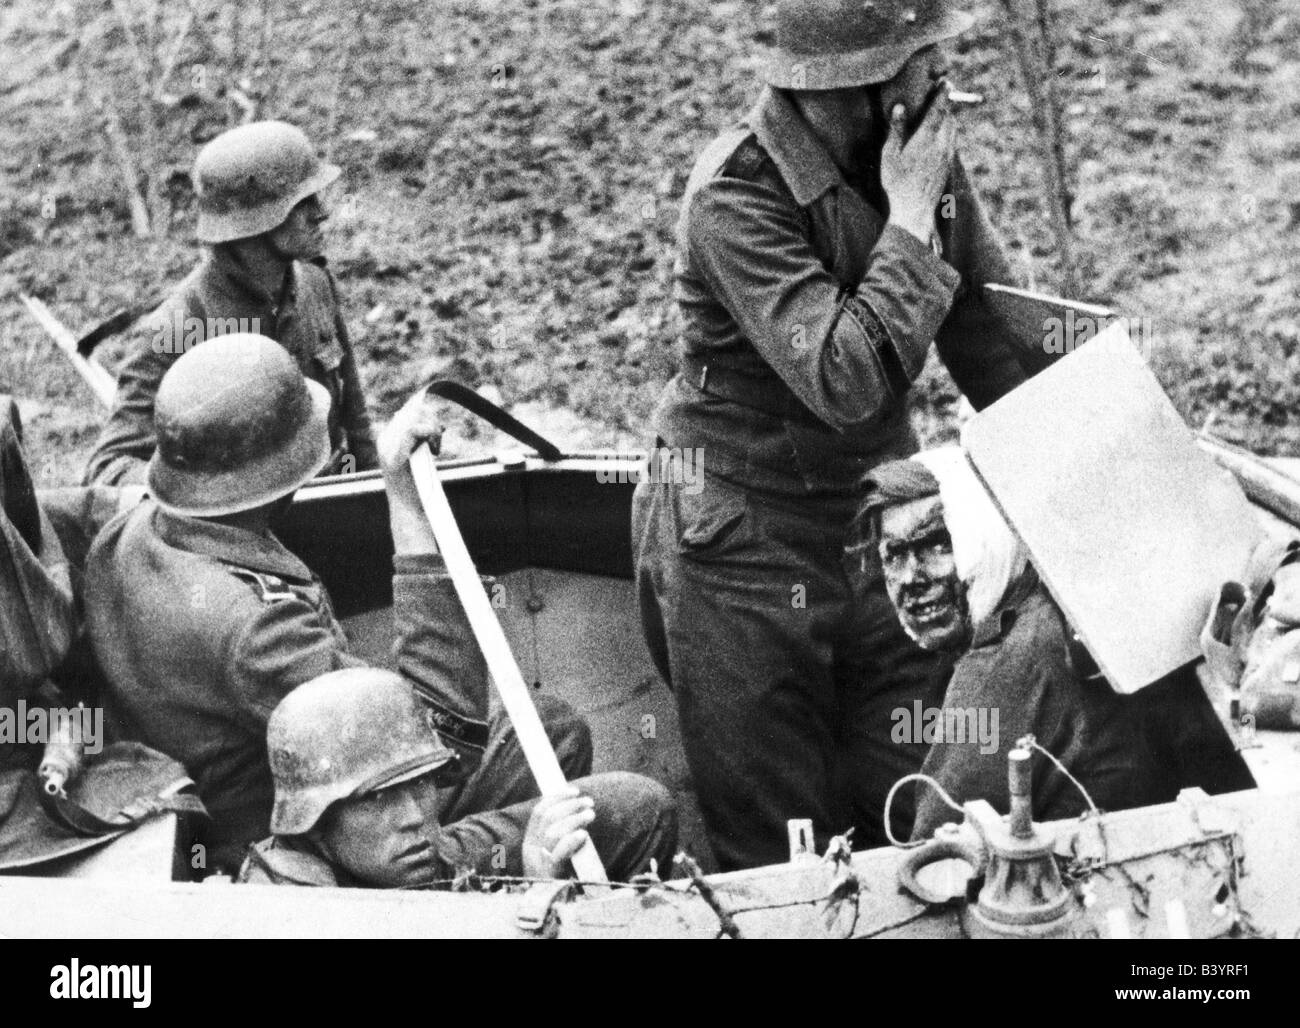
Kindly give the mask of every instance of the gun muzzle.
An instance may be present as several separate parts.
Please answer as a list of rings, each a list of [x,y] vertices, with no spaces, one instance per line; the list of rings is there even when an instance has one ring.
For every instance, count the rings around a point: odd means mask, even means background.
[[[79,734],[73,727],[71,716],[62,716],[55,721],[50,738],[46,745],[38,771],[38,778],[44,791],[50,796],[65,796],[67,782],[76,776],[82,766],[84,754],[84,743]]]

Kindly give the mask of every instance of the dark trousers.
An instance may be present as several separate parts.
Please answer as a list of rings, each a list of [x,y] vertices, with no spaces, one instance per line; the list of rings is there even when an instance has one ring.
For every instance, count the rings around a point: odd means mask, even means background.
[[[621,772],[591,775],[592,745],[589,727],[569,705],[553,697],[535,693],[534,702],[567,779],[595,801],[596,818],[588,831],[611,881],[625,881],[647,869],[653,858],[662,877],[669,878],[677,845],[678,823],[675,803],[667,789],[645,776]],[[492,711],[487,747],[480,767],[464,781],[439,791],[440,858],[451,866],[469,866],[484,874],[517,875],[522,873],[522,841],[539,792],[508,717],[500,709]]]
[[[926,752],[923,744],[891,741],[892,712],[917,700],[936,706],[942,696],[943,672],[939,659],[920,650],[903,633],[876,569],[865,573],[843,551],[852,502],[768,501],[707,475],[694,495],[683,485],[640,483],[634,497],[632,530],[641,613],[650,653],[676,698],[687,759],[715,855],[724,871],[788,860],[788,819],[812,819],[819,849],[833,835],[853,826],[855,848],[884,844],[883,803],[895,779],[918,770]],[[896,797],[893,824],[896,835],[905,837],[913,817],[908,788]]]
[[[1187,666],[1135,693],[1128,701],[1141,730],[1153,775],[1145,803],[1172,802],[1183,788],[1198,787],[1212,795],[1254,788],[1256,784],[1248,766],[1224,728],[1197,678],[1195,667]]]

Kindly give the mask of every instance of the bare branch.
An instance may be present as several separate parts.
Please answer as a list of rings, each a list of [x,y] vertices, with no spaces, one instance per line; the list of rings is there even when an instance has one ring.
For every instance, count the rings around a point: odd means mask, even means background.
[[[195,11],[191,5],[181,27],[176,36],[165,60],[161,74],[156,87],[155,97],[160,99],[166,84],[170,80],[186,40],[190,33],[195,21]]]
[[[344,41],[333,86],[324,135],[326,147],[331,150],[337,127],[337,116],[351,62],[355,42],[364,35],[365,8],[361,5],[353,9],[354,17],[350,29],[340,23],[339,28],[343,35]]]
[[[153,91],[149,83],[149,70],[137,40],[132,15],[125,0],[112,0],[112,5],[120,23],[130,54],[139,92],[142,97],[153,97]]]
[[[148,204],[139,189],[139,173],[113,97],[100,92],[97,96],[97,104],[103,112],[103,128],[119,172],[129,205],[133,232],[138,239],[152,236]]]
[[[1035,0],[1039,7],[1033,15],[1023,7],[1027,0],[1001,0],[1015,52],[1030,101],[1031,115],[1038,139],[1039,156],[1044,175],[1049,213],[1055,235],[1062,276],[1062,287],[1069,295],[1078,296],[1079,284],[1074,258],[1074,248],[1059,96],[1055,88],[1055,70],[1048,63],[1047,52],[1053,52],[1051,43],[1041,38],[1041,28],[1046,24],[1050,28],[1050,13],[1044,8],[1048,0]],[[1040,39],[1031,38],[1030,29],[1036,29],[1033,35]]]

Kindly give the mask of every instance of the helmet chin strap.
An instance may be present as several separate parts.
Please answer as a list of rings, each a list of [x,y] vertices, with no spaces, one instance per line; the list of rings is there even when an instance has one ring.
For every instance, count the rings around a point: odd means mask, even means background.
[[[284,251],[278,244],[275,239],[276,234],[283,225],[283,223],[274,229],[263,234],[263,238],[268,249],[273,256],[287,267],[297,258],[295,256]]]
[[[272,274],[264,284],[274,299],[276,313],[282,309],[291,283],[290,270],[296,257],[283,250],[273,238],[277,229],[264,233],[259,237],[265,246],[266,258],[264,265]]]
[[[866,87],[870,103],[872,120],[870,130],[866,144],[878,162],[879,156],[890,131],[890,120],[883,104],[883,83],[876,83]]]

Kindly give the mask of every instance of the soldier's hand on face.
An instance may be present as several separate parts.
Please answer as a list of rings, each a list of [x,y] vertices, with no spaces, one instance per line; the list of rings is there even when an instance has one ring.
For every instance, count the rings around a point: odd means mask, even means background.
[[[544,797],[538,801],[531,814],[522,847],[524,872],[527,877],[540,878],[557,878],[565,875],[570,859],[590,840],[586,829],[595,819],[594,802],[590,797],[581,795],[576,787],[569,785],[563,793]]]
[[[928,245],[935,228],[936,209],[947,187],[955,145],[956,124],[945,92],[941,90],[913,135],[904,143],[907,124],[906,109],[902,104],[896,104],[891,114],[890,133],[881,154],[881,182],[889,200],[890,211],[889,221],[906,230]]]

